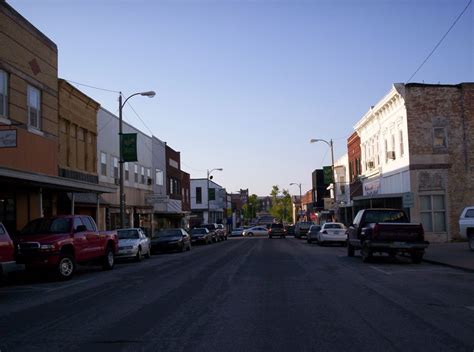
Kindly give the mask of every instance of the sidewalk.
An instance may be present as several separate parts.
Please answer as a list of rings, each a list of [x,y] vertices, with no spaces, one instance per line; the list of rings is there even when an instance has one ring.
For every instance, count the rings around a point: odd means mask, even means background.
[[[474,272],[474,252],[469,249],[467,242],[458,242],[454,243],[438,243],[430,244],[425,253],[424,261],[444,265]]]

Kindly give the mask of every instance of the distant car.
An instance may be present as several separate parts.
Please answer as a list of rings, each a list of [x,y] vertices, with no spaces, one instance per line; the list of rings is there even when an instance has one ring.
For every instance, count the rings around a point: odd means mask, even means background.
[[[231,231],[230,236],[233,237],[238,237],[243,236],[243,234],[244,228],[242,227],[239,227],[235,228]]]
[[[226,227],[222,224],[217,224],[217,229],[219,233],[219,235],[223,240],[227,240],[227,231]]]
[[[151,241],[152,252],[170,250],[177,250],[183,252],[187,250],[191,250],[191,242],[189,234],[185,230],[181,228],[172,228],[168,229],[163,229],[155,233]]]
[[[287,235],[295,235],[295,225],[289,225],[288,227],[287,225],[286,232],[287,230]]]
[[[191,239],[191,243],[198,243],[207,244],[205,245],[212,243],[213,240],[211,235],[208,229],[206,228],[194,228],[193,230],[192,228],[190,235]]]
[[[321,231],[321,226],[319,225],[311,225],[306,235],[307,239],[307,243],[311,243],[310,244],[317,241],[318,236],[320,229]]]
[[[460,233],[461,237],[468,240],[468,244],[471,251],[474,251],[474,206],[470,206],[463,209],[459,221]]]
[[[118,229],[117,231],[119,242],[118,251],[116,255],[117,258],[133,258],[137,261],[141,261],[144,256],[149,258],[151,253],[151,245],[150,240],[140,228],[131,228],[127,229]]]
[[[217,242],[221,240],[222,240],[222,235],[221,237],[220,232],[217,227],[217,224],[213,223],[209,223],[211,224],[203,224],[199,227],[202,227],[207,228],[210,232],[213,242]]]
[[[298,222],[295,226],[295,238],[301,238],[302,236],[306,236],[309,229],[312,224],[313,226],[313,223],[311,222]]]
[[[268,235],[268,231],[266,227],[264,226],[255,226],[244,230],[242,234],[244,236],[266,236]]]
[[[282,223],[273,223],[268,231],[268,235],[269,239],[272,239],[274,237],[278,237],[285,238],[286,236],[286,231]]]
[[[338,243],[344,246],[346,245],[347,239],[346,229],[345,225],[341,223],[331,222],[326,222],[322,227],[317,236],[317,245],[323,245],[326,243]]]

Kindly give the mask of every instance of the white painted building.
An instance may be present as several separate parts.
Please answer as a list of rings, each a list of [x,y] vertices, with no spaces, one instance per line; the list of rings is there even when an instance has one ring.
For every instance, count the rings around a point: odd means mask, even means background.
[[[334,165],[336,186],[335,189],[335,193],[338,206],[346,206],[350,204],[349,176],[349,166],[348,155],[346,152],[342,157],[335,161]]]
[[[224,213],[224,209],[226,205],[226,189],[211,180],[207,181],[207,178],[201,179],[191,179],[190,183],[191,185],[191,211],[194,216],[194,220],[201,223],[206,223],[225,222]],[[209,192],[208,189],[208,183],[209,185]],[[208,201],[208,195],[210,196]]]

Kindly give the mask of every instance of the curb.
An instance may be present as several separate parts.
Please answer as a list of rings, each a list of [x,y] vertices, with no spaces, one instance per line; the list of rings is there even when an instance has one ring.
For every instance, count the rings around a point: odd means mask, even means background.
[[[457,265],[450,264],[433,260],[423,258],[423,262],[426,262],[432,264],[449,267],[452,268],[457,269],[468,272],[473,273],[474,273],[474,269],[469,268]]]

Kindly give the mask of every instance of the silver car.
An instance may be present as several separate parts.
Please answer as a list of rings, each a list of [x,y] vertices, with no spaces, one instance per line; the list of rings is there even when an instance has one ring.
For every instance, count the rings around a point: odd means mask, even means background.
[[[148,238],[140,228],[129,228],[127,229],[121,229],[117,230],[118,237],[119,241],[119,247],[118,251],[116,255],[117,258],[135,258],[136,261],[141,261],[144,256],[148,258],[150,257],[151,251],[150,239]]]

